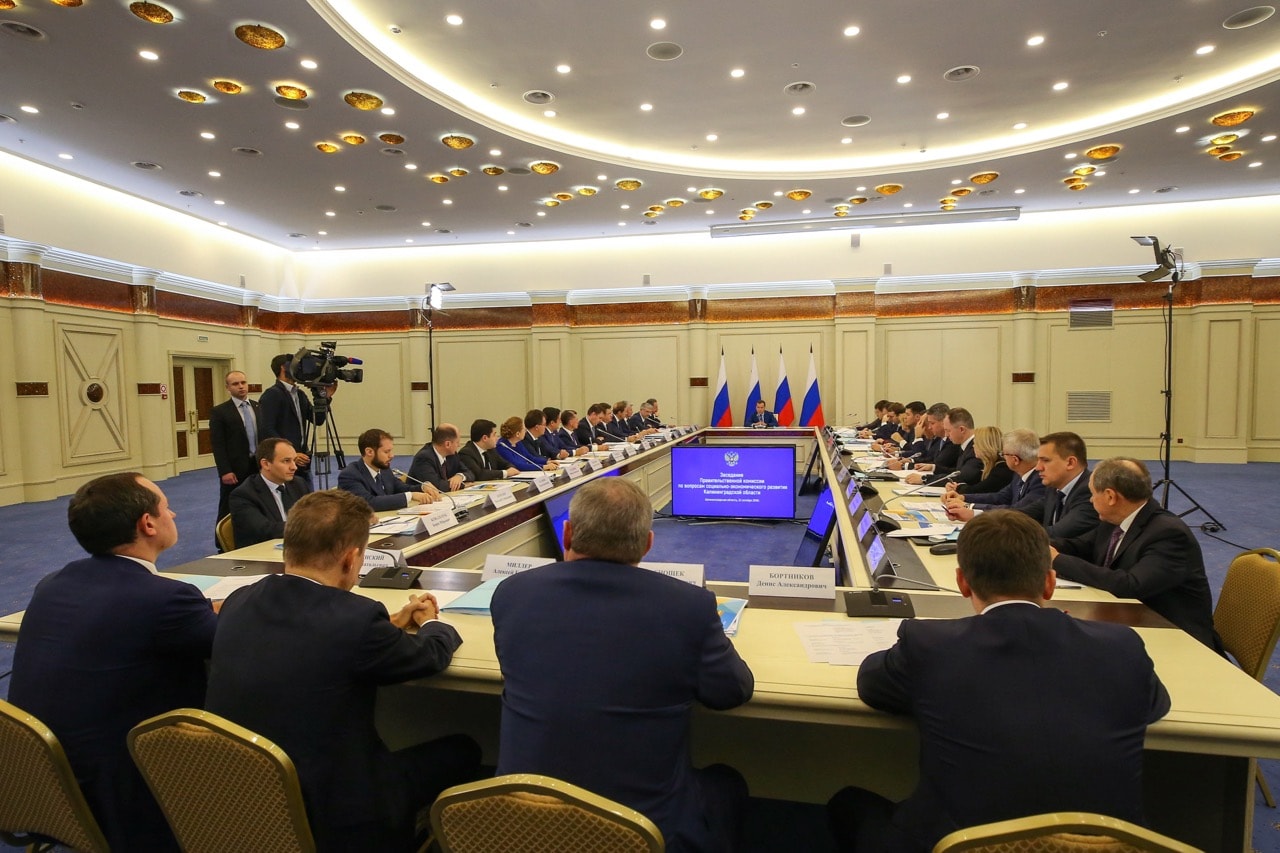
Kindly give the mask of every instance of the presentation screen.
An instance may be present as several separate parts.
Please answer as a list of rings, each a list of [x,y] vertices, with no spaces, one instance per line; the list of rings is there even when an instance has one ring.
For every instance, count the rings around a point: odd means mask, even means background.
[[[564,536],[564,525],[569,516],[569,504],[580,486],[549,496],[543,503],[543,509],[555,536],[561,558],[565,554]],[[616,476],[619,471],[616,469],[603,473],[601,476]]]
[[[672,448],[671,464],[672,478],[672,516],[684,517],[792,520],[796,515],[796,466],[794,445],[780,446],[715,446],[678,446]]]

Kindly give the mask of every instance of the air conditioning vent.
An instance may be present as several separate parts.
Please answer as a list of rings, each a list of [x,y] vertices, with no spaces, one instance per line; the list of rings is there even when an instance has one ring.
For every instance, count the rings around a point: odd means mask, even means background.
[[[1108,329],[1113,328],[1114,305],[1111,299],[1082,299],[1080,300],[1071,300],[1068,307],[1069,313],[1069,329],[1073,330],[1082,329]]]
[[[1067,422],[1109,422],[1111,418],[1111,391],[1068,391],[1067,396]]]

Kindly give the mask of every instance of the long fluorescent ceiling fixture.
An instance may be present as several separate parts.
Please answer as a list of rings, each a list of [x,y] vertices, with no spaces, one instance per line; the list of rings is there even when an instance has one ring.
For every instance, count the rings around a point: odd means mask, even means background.
[[[714,225],[710,227],[710,234],[713,238],[831,231],[858,228],[893,227],[1019,220],[1020,207],[998,207],[961,211],[924,211],[895,214],[884,214],[768,222]]]

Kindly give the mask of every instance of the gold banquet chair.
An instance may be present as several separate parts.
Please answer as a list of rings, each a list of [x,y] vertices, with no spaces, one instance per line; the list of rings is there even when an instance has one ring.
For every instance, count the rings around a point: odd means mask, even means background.
[[[1144,851],[1169,851],[1173,853],[1199,853],[1197,848],[1121,819],[1090,813],[1064,812],[1039,815],[986,824],[955,831],[942,838],[933,849],[933,853],[961,853],[966,850],[978,853],[1140,853]]]
[[[235,550],[235,546],[231,515],[227,514],[217,521],[215,528],[215,538],[220,549],[224,552]]]
[[[1243,552],[1235,557],[1228,568],[1213,616],[1214,626],[1228,652],[1251,677],[1262,682],[1280,634],[1280,551],[1264,548]],[[1261,770],[1255,768],[1255,775],[1267,805],[1274,808],[1275,803]]]
[[[131,730],[127,738],[129,751],[162,809],[184,853],[230,853],[250,850],[277,853],[314,853],[315,848],[295,768],[285,752],[269,740],[209,712],[195,709],[180,709],[148,719]]]
[[[0,839],[14,846],[28,845],[28,850],[47,850],[57,843],[85,853],[108,853],[108,844],[88,806],[60,743],[50,729],[34,717],[6,701],[0,700],[0,786]]]
[[[625,853],[659,853],[666,848],[660,830],[643,814],[571,784],[545,776],[529,774],[513,774],[453,787],[441,793],[431,809],[432,832],[444,853],[562,853],[566,851]]]

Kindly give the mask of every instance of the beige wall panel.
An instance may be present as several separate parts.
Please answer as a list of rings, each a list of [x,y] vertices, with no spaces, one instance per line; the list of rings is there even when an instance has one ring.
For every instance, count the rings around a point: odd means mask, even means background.
[[[683,334],[670,331],[618,329],[607,331],[596,330],[578,336],[583,399],[568,406],[582,413],[590,402],[614,402],[624,399],[636,406],[650,397],[658,398],[662,417],[669,422],[696,419],[705,415],[678,412],[680,378],[690,375],[684,365],[686,350]],[[574,365],[569,365],[567,370],[574,371]]]
[[[397,447],[397,453],[414,452],[407,447],[417,442],[417,436],[409,436],[411,394],[408,367],[408,344],[404,339],[391,340],[370,336],[344,336],[335,353],[363,359],[364,378],[361,383],[340,382],[332,403],[336,429],[349,457],[358,455],[356,441],[360,433],[373,427],[388,431],[401,446]],[[312,349],[320,343],[319,339],[307,342]]]
[[[65,466],[129,458],[130,452],[127,411],[134,392],[127,383],[124,361],[125,331],[122,327],[105,325],[90,327],[58,323],[54,325],[57,344],[58,387],[56,393],[59,404],[62,460]]]
[[[1257,317],[1254,327],[1254,378],[1252,390],[1253,408],[1252,439],[1274,441],[1280,440],[1280,393],[1276,393],[1280,386],[1280,313],[1270,312],[1267,316]]]
[[[541,401],[534,404],[541,408],[551,404],[561,409],[567,406],[559,401],[568,399],[565,374],[569,368],[564,357],[565,343],[560,337],[550,338],[534,338],[535,356],[535,371],[534,395],[536,400]],[[574,408],[574,404],[567,407]]]
[[[885,397],[904,403],[919,399],[929,405],[939,401],[969,409],[977,425],[994,424],[1006,429],[1011,427],[1001,423],[1001,393],[1008,381],[1001,368],[1004,358],[1003,325],[997,324],[938,322],[926,327],[889,327],[884,330],[880,361],[883,367],[884,382],[874,392],[876,398]]]
[[[708,405],[714,405],[721,349],[725,352],[726,373],[734,425],[741,425],[744,419],[753,347],[755,352],[762,397],[771,411],[774,407],[779,373],[779,347],[783,352],[797,423],[800,416],[808,370],[810,347],[815,357],[824,415],[828,423],[841,423],[837,413],[835,355],[824,334],[832,329],[829,323],[804,322],[779,324],[764,323],[711,328],[708,354],[710,363],[706,369],[709,382]],[[693,413],[692,420],[705,424],[712,414],[709,408],[706,412]]]
[[[529,389],[529,363],[530,343],[528,334],[446,336],[436,333],[437,356],[436,363],[438,392],[436,398],[438,421],[454,423],[464,435],[469,435],[470,424],[476,419],[485,418],[500,424],[505,418],[515,415],[523,416],[533,403]]]
[[[1238,418],[1238,410],[1241,389],[1239,383],[1242,354],[1242,324],[1240,320],[1212,320],[1208,325],[1208,343],[1204,417],[1204,435],[1209,438],[1239,438],[1241,425]]]
[[[837,329],[838,351],[837,374],[840,378],[838,400],[839,406],[828,413],[827,422],[834,425],[847,425],[870,421],[874,399],[872,388],[874,357],[874,325],[869,323],[865,329]],[[790,379],[792,394],[796,400],[797,416],[804,392],[805,375],[797,377],[792,372]]]

